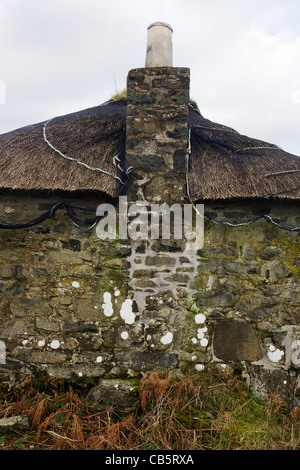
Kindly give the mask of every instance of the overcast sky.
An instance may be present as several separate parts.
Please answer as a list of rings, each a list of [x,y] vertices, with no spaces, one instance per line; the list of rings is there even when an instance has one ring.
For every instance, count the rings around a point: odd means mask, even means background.
[[[0,133],[100,104],[108,100],[116,90],[121,91],[126,85],[127,72],[133,68],[144,67],[148,24],[157,21],[165,21],[173,27],[173,66],[189,67],[191,71],[191,97],[196,100],[204,117],[216,122],[233,127],[240,133],[278,145],[289,152],[300,156],[300,0],[70,0],[0,0]]]

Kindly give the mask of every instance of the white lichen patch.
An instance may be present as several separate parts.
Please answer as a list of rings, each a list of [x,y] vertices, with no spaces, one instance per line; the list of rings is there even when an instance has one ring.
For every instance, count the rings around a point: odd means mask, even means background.
[[[206,338],[202,338],[200,341],[200,343],[202,347],[206,347],[208,344],[208,339]]]
[[[81,287],[80,286],[79,282],[77,281],[73,281],[72,283],[72,287],[77,288]]]
[[[195,315],[195,321],[197,324],[201,324],[205,323],[206,319],[206,316],[205,315],[200,313],[200,314]]]
[[[268,358],[273,362],[279,362],[284,354],[284,352],[279,349],[277,349],[274,345],[270,345],[269,348],[268,354]]]
[[[120,292],[117,288],[114,292],[115,297],[116,296],[119,296],[120,294]]]
[[[63,294],[66,290],[64,287],[63,288],[61,283],[58,283],[59,286],[58,289],[57,289],[60,294]]]
[[[38,342],[38,346],[41,347],[43,347],[45,344],[45,340],[39,340]]]
[[[173,341],[173,334],[170,332],[168,332],[161,338],[160,342],[161,341],[164,345],[169,344]]]
[[[126,299],[123,303],[121,307],[120,314],[121,318],[124,320],[126,324],[133,324],[135,320],[135,314],[132,309],[133,303],[132,299]]]
[[[111,295],[109,292],[105,292],[103,296],[104,302],[102,305],[102,306],[104,313],[105,316],[109,317],[113,315],[113,308],[111,300]]]
[[[200,339],[204,338],[205,334],[207,331],[207,327],[203,327],[205,328],[199,328],[197,331],[197,338]]]
[[[58,340],[54,340],[50,343],[50,347],[53,349],[58,349],[60,345],[60,342]]]
[[[98,356],[96,359],[96,362],[101,363],[103,360],[102,356]]]
[[[123,331],[122,333],[121,331],[121,338],[125,340],[128,339],[128,335],[129,336],[127,331]]]
[[[195,369],[198,371],[203,371],[205,367],[203,364],[195,364]]]

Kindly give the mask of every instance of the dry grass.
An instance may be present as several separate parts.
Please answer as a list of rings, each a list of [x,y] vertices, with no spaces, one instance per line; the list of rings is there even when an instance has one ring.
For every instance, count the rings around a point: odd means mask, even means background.
[[[139,385],[139,403],[134,413],[127,413],[111,408],[100,412],[84,400],[85,395],[80,388],[48,378],[37,388],[28,383],[24,390],[7,390],[2,384],[0,402],[0,417],[26,414],[30,422],[30,429],[8,428],[0,431],[0,442],[3,449],[84,450],[275,450],[300,450],[299,408],[287,409],[277,396],[269,397],[264,400],[258,400],[249,393],[241,380],[234,376],[214,376],[209,372],[191,376],[175,376],[165,373],[152,372],[146,375]]]

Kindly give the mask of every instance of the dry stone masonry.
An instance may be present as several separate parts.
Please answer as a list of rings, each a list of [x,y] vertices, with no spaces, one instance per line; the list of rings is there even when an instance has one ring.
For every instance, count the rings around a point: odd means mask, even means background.
[[[100,239],[96,227],[88,232],[73,226],[63,211],[58,211],[44,222],[32,227],[0,231],[0,375],[11,382],[41,370],[58,377],[69,377],[73,374],[101,379],[110,386],[115,381],[117,387],[128,389],[126,380],[142,376],[145,371],[167,369],[184,372],[190,369],[200,374],[204,367],[240,371],[256,395],[263,396],[271,391],[278,391],[284,396],[299,386],[300,338],[299,232],[286,231],[261,219],[249,225],[233,226],[217,224],[201,216],[200,231],[202,235],[197,240],[175,236],[175,208],[184,214],[184,206],[192,210],[194,223],[196,215],[186,196],[186,159],[188,139],[189,68],[152,67],[132,70],[128,73],[127,131],[126,154],[128,167],[132,167],[126,199],[126,236],[105,240]],[[222,201],[205,203],[204,213],[237,223],[252,215],[251,201]],[[2,197],[1,204],[6,210],[17,211],[24,205],[36,214],[55,199],[55,193],[47,200],[26,193]],[[173,206],[170,236],[162,237],[159,219],[150,227],[149,222],[155,214],[153,207],[160,208]],[[275,202],[270,209],[271,216],[288,209]],[[299,224],[298,205],[291,205],[288,210]],[[184,227],[184,219],[180,219],[180,228]],[[100,196],[95,205],[103,203]]]

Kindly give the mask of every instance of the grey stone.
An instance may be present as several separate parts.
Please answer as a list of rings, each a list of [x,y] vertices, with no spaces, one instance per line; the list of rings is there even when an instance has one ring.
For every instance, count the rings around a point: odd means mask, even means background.
[[[51,332],[56,332],[60,330],[60,326],[59,323],[48,319],[49,318],[44,318],[38,317],[36,320],[36,328],[39,330],[43,330]]]
[[[281,252],[279,248],[275,246],[268,246],[261,251],[260,255],[261,259],[266,260],[271,260],[278,256],[280,253]]]
[[[201,257],[208,258],[236,258],[238,254],[235,246],[223,246],[219,248],[210,248],[202,249],[198,250],[197,254]]]
[[[213,335],[213,350],[216,357],[221,360],[226,361],[258,361],[262,356],[260,345],[254,330],[250,323],[244,321],[232,320],[228,320],[219,324],[214,328]]]
[[[115,357],[115,361],[119,364],[123,366],[137,371],[146,372],[150,370],[164,370],[172,368],[175,369],[178,363],[178,359],[177,355],[173,353],[157,352],[140,352],[133,351],[129,352],[116,352]]]
[[[249,386],[250,390],[256,397],[264,399],[271,395],[278,394],[281,399],[290,401],[290,392],[292,383],[291,378],[287,371],[280,369],[266,369],[265,367],[253,364],[249,364],[247,367],[249,378]]]
[[[22,278],[21,279],[25,277],[23,274],[22,269],[23,271],[23,266],[21,265],[3,265],[5,266],[0,266],[0,277],[5,278],[13,278],[11,277],[18,278]]]
[[[250,261],[255,259],[256,258],[256,254],[254,249],[250,244],[249,246],[245,246],[243,254],[243,258]]]
[[[177,259],[166,256],[147,256],[145,260],[145,264],[149,266],[153,266],[160,267],[164,266],[173,267],[175,264]]]
[[[18,415],[20,416],[14,416],[0,419],[0,427],[17,427],[15,426],[22,428],[29,428],[30,426],[29,418],[26,416]]]
[[[10,303],[10,309],[11,313],[17,317],[26,316],[27,318],[31,316],[39,315],[43,312],[43,315],[50,315],[52,311],[51,306],[50,308],[49,303],[42,299],[31,299],[24,297],[17,297]]]
[[[149,173],[157,172],[161,172],[167,170],[167,166],[163,158],[159,156],[155,155],[139,155],[134,158],[131,156],[127,159],[128,161],[128,165],[130,165],[131,160],[131,158],[134,163],[135,167],[134,165],[136,171],[141,171]]]
[[[56,350],[55,352],[49,351],[33,351],[30,356],[30,359],[32,363],[48,364],[61,364],[65,362],[67,358],[66,354],[57,352]]]
[[[225,271],[230,274],[237,274],[242,276],[246,276],[256,274],[260,274],[261,268],[259,264],[257,263],[245,263],[230,261],[225,260],[222,265]]]
[[[60,240],[63,249],[70,249],[73,251],[81,251],[81,243],[79,240],[73,239],[69,239],[67,240]]]
[[[138,400],[138,392],[132,385],[130,380],[102,379],[99,384],[90,390],[86,397],[86,402],[94,408],[101,411],[112,407],[118,410],[126,410],[134,408],[137,404]]]
[[[224,291],[213,291],[209,292],[197,293],[196,298],[197,303],[199,306],[212,307],[232,306],[235,302],[237,297],[231,293]]]

